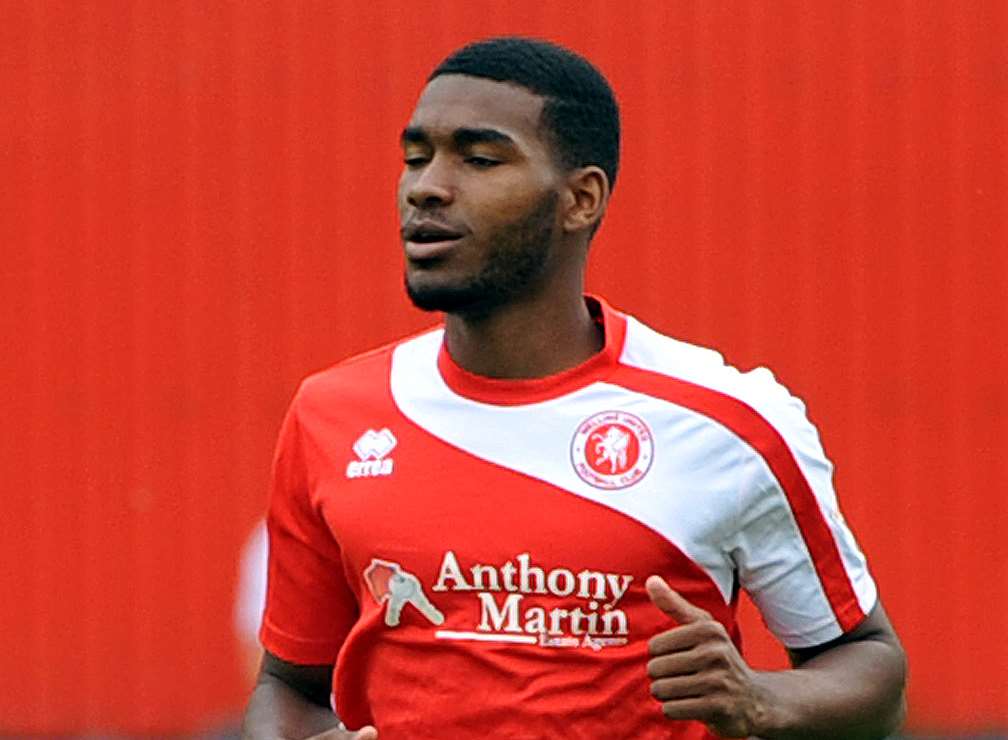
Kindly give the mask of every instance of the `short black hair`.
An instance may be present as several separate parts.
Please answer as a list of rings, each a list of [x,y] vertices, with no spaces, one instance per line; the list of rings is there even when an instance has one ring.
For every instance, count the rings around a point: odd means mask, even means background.
[[[517,84],[545,98],[541,121],[551,135],[560,164],[569,169],[595,164],[606,173],[611,189],[615,183],[619,162],[620,130],[619,109],[611,87],[600,71],[583,57],[568,49],[544,40],[519,37],[497,37],[471,43],[454,52],[438,65],[429,77],[428,82],[441,75],[458,74]]]

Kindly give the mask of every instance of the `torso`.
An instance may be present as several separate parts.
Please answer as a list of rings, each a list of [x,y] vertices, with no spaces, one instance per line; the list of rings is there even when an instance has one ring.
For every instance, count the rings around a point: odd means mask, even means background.
[[[650,574],[661,575],[688,600],[712,613],[737,638],[734,618],[737,575],[731,549],[739,524],[743,462],[754,457],[751,447],[725,424],[697,410],[697,399],[674,402],[693,387],[619,363],[620,346],[581,369],[545,383],[483,382],[447,365],[438,330],[313,378],[301,392],[299,418],[312,447],[311,499],[341,550],[343,573],[359,611],[339,653],[334,681],[336,710],[350,728],[372,722],[385,738],[476,738],[709,737],[701,723],[669,723],[649,693],[647,639],[675,625],[648,600],[643,583]],[[421,591],[412,604],[401,597]]]

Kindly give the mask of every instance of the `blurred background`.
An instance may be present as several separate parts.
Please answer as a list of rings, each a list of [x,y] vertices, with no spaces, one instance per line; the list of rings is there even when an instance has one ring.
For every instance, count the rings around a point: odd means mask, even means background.
[[[275,436],[286,405],[303,375],[437,321],[412,309],[403,295],[393,191],[401,164],[397,140],[427,73],[451,49],[480,36],[516,33],[549,37],[587,54],[611,79],[621,101],[625,134],[621,173],[610,212],[593,246],[590,288],[666,333],[720,349],[735,366],[767,365],[806,403],[834,462],[842,505],[867,555],[911,662],[909,732],[934,738],[1008,729],[1008,329],[1008,4],[1001,2],[551,2],[262,2],[5,2],[0,5],[0,405],[0,534],[0,736],[211,737],[234,727],[249,689],[248,607],[238,607],[244,546],[253,560]],[[782,665],[782,657],[749,606],[744,609],[748,653],[757,665]]]

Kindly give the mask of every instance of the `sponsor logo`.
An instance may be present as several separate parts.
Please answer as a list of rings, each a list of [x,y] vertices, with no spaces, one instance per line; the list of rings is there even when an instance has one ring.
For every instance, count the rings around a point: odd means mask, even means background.
[[[465,567],[452,550],[443,553],[437,577],[429,589],[435,599],[438,593],[455,592],[471,596],[474,608],[457,609],[452,619],[452,629],[436,629],[435,639],[529,645],[547,648],[582,648],[596,651],[628,644],[629,626],[626,612],[617,607],[634,578],[630,575],[588,569],[550,568],[535,563],[530,553],[521,553],[499,564],[474,562]],[[364,572],[364,580],[377,603],[386,604],[385,623],[392,628],[398,625],[405,605],[410,604],[434,625],[441,626],[446,618],[426,595],[419,579],[396,562],[375,558]]]
[[[348,462],[346,470],[346,478],[352,478],[387,476],[393,473],[393,460],[387,456],[397,445],[397,439],[387,427],[377,431],[369,429],[353,444],[352,449],[359,459]]]
[[[385,615],[386,626],[395,627],[399,625],[403,608],[406,604],[410,604],[433,624],[438,625],[444,623],[444,616],[428,599],[418,578],[413,574],[402,569],[398,563],[379,559],[372,559],[371,563],[363,573],[364,579],[372,595],[378,604],[387,604]]]
[[[622,411],[607,411],[591,416],[578,426],[571,443],[571,462],[579,477],[593,487],[609,490],[626,488],[638,482],[648,471],[653,461],[654,450],[653,435],[643,420],[632,414]]]
[[[587,648],[598,651],[608,647],[628,644],[629,627],[626,613],[615,606],[626,593],[633,579],[630,575],[584,569],[577,571],[562,567],[547,569],[534,563],[530,553],[521,553],[499,565],[475,563],[464,570],[454,552],[450,550],[444,553],[436,582],[430,589],[434,592],[471,592],[479,603],[479,620],[472,631],[438,630],[434,635],[439,639],[484,641],[536,645],[549,648]],[[549,608],[541,604],[551,598],[564,600],[564,604]],[[539,603],[527,603],[530,598]],[[572,609],[571,600],[577,600]]]

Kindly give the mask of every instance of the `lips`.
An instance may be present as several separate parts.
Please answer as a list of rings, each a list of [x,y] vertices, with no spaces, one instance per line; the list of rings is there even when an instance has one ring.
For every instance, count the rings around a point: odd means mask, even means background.
[[[407,255],[412,260],[420,260],[431,259],[442,256],[453,248],[455,243],[465,236],[464,230],[445,223],[427,219],[407,223],[401,231]]]
[[[441,222],[427,219],[407,223],[402,230],[402,235],[405,241],[421,243],[431,243],[441,241],[448,241],[460,238],[463,234],[462,230]]]

